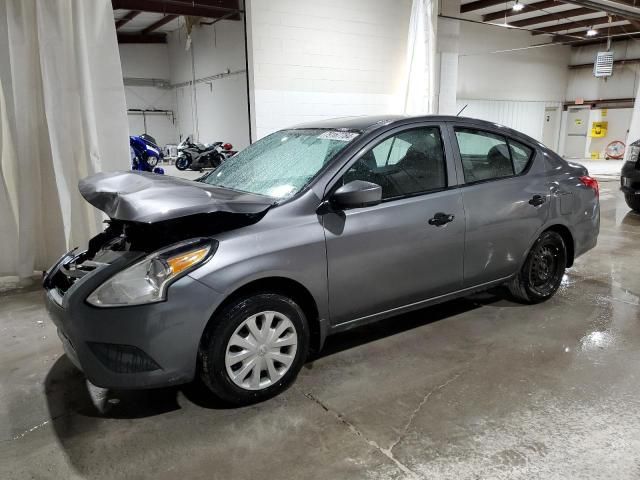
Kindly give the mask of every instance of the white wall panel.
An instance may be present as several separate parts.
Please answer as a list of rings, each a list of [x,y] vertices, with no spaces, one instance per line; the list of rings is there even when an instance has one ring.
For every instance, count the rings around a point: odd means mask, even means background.
[[[540,48],[526,48],[541,42],[541,38],[532,36],[529,32],[461,22],[460,27],[458,85],[458,97],[464,99],[527,101],[564,101],[567,84],[570,47],[558,45]]]
[[[124,78],[159,79],[170,80],[168,48],[166,44],[119,44],[120,59]],[[125,86],[125,94],[128,109],[147,109],[176,110],[175,92],[170,89],[147,86]],[[146,116],[146,132],[154,137],[160,145],[175,143],[178,139],[178,131],[174,122],[170,116],[153,114]],[[145,132],[143,115],[128,113],[129,135],[139,135]]]
[[[592,68],[577,69],[569,71],[569,78],[566,95],[566,101],[574,101],[577,97],[589,100],[620,98],[635,98],[638,81],[638,75],[640,68],[638,64],[615,65],[612,77],[602,78],[593,77]],[[571,49],[571,65],[593,64],[598,51],[605,50],[604,46],[595,45]],[[634,41],[615,42],[612,47],[614,54],[614,60],[635,59],[640,58],[640,42]]]
[[[351,115],[376,114],[398,112],[402,106],[398,98],[404,70],[411,0],[351,0],[347,2],[335,0],[318,1],[314,0],[251,0],[250,7],[252,73],[255,92],[254,104],[256,128],[255,137],[259,138],[277,129],[315,119]]]
[[[169,34],[169,67],[171,74],[171,81],[175,84],[189,81],[193,78],[192,65],[192,52],[194,56],[195,79],[203,78],[229,71],[233,72],[245,69],[245,58],[243,24],[241,21],[231,21],[223,20],[212,26],[202,26],[194,28],[192,32],[191,50],[185,50],[187,39],[185,30],[181,29]],[[223,141],[232,143],[235,148],[245,148],[249,143],[249,124],[247,106],[246,74],[238,74],[209,82],[196,84],[196,92],[197,128],[200,141],[204,143]],[[177,135],[183,137],[194,134],[192,87],[190,85],[175,89],[177,121]]]
[[[550,105],[549,102],[528,102],[488,100],[458,99],[458,110],[462,109],[465,105],[468,105],[461,116],[481,119],[497,123],[514,129],[526,134],[539,141],[542,141],[543,126],[545,110],[546,106]]]

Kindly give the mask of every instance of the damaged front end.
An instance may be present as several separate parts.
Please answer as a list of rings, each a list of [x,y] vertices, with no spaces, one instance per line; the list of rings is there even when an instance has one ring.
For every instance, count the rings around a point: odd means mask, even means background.
[[[107,214],[106,229],[91,239],[86,250],[79,253],[72,251],[59,260],[45,275],[44,287],[53,292],[60,305],[63,298],[81,278],[106,268],[116,280],[121,270],[125,273],[138,268],[134,281],[123,277],[111,285],[113,291],[107,292],[105,288],[102,296],[87,300],[95,306],[115,306],[121,304],[112,299],[118,297],[127,305],[163,300],[168,283],[196,268],[214,254],[217,244],[212,237],[219,233],[251,225],[259,221],[273,204],[272,198],[212,186],[197,182],[139,172],[102,173],[86,178],[79,183],[80,192],[87,201]],[[142,280],[151,285],[153,292],[142,290],[138,282]],[[187,264],[196,258],[196,263]]]

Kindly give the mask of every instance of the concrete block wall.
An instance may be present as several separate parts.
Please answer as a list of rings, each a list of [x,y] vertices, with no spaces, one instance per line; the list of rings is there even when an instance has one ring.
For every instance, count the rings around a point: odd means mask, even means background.
[[[252,67],[252,104],[254,116],[254,140],[279,129],[312,120],[340,116],[391,113],[399,111],[400,105],[398,95],[404,71],[407,37],[411,8],[410,0],[257,0],[247,1],[250,30],[250,63]]]
[[[120,44],[119,48],[123,77],[128,78],[162,79],[170,80],[168,49],[166,44]],[[127,108],[132,109],[158,109],[176,111],[176,104],[175,91],[151,86],[125,86],[125,92]],[[146,116],[146,124],[147,132],[156,138],[160,145],[177,142],[178,132],[175,124],[170,116],[151,114]],[[129,134],[136,135],[144,133],[144,120],[142,115],[136,114],[128,114]]]

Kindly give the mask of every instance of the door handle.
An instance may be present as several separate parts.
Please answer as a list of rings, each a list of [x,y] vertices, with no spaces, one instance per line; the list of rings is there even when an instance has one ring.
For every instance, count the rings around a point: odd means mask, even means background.
[[[536,194],[530,199],[528,203],[533,206],[537,207],[545,203],[546,201],[546,197],[542,195]]]
[[[438,226],[442,226],[448,223],[453,221],[455,217],[453,214],[448,214],[440,212],[439,212],[435,214],[433,218],[429,219],[428,223],[431,225]]]

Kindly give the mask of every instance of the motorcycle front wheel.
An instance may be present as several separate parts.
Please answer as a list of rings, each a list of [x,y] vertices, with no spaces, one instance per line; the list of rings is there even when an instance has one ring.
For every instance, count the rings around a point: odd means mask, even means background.
[[[177,169],[183,171],[189,168],[189,167],[191,163],[191,159],[185,156],[179,156],[176,161],[175,165]]]

